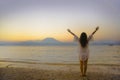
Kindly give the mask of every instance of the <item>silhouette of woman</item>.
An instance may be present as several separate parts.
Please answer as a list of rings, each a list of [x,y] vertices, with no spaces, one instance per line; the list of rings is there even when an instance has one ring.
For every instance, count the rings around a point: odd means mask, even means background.
[[[79,48],[80,52],[79,52],[80,66],[81,74],[82,76],[86,76],[87,66],[87,64],[89,56],[89,45],[88,45],[90,40],[91,40],[96,31],[100,28],[98,27],[96,27],[96,28],[93,32],[89,37],[86,36],[88,35],[84,32],[81,33],[80,38],[76,35],[69,29],[67,29],[68,32],[72,34],[75,38],[77,42],[78,42],[80,47]]]

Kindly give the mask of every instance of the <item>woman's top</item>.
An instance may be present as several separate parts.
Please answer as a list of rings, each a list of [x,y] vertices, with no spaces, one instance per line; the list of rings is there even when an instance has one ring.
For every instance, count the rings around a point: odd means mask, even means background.
[[[79,59],[83,61],[87,60],[89,57],[89,48],[87,43],[87,46],[84,48],[82,47],[79,41],[79,39],[75,34],[74,37],[75,41],[77,41],[79,45]],[[91,34],[88,38],[88,44],[89,42],[92,37],[92,36]]]

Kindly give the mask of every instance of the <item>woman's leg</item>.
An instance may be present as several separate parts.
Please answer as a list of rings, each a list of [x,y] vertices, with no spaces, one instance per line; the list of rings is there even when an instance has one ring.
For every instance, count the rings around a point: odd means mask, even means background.
[[[83,75],[86,76],[87,66],[88,59],[86,60],[85,60],[83,64],[84,64],[84,70]]]
[[[83,61],[80,60],[80,68],[82,76],[83,76]]]

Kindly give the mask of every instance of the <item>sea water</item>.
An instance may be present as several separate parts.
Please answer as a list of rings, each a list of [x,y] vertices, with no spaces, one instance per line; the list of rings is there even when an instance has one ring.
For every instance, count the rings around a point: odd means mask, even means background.
[[[13,62],[11,61],[20,62],[24,62],[41,63],[58,64],[79,64],[79,59],[78,46],[72,45],[71,46],[63,45],[57,46],[53,45],[55,46],[0,46],[0,61],[9,61]],[[120,46],[114,45],[115,46],[103,45],[90,45],[89,50],[90,48],[90,55],[88,64],[115,64],[119,65],[120,63]]]

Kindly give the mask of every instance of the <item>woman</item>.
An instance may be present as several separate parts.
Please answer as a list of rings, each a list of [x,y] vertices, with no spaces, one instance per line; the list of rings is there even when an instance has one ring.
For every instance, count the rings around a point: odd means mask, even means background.
[[[88,37],[87,38],[87,34],[84,32],[81,33],[80,38],[76,35],[69,29],[66,30],[73,35],[78,42],[80,46],[79,58],[80,60],[80,68],[82,76],[86,76],[87,66],[87,64],[89,56],[89,51],[88,44],[91,39],[95,33],[99,28],[100,27],[96,27],[95,31]]]

